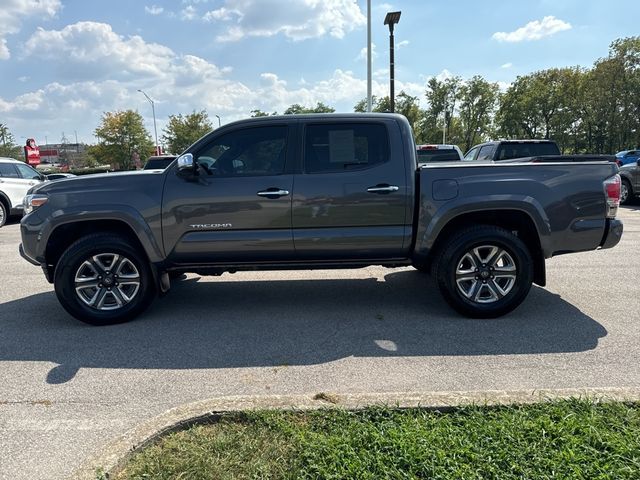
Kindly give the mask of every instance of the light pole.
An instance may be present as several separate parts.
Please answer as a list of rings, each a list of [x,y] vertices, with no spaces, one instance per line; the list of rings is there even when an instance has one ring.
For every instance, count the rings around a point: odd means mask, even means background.
[[[218,119],[219,127],[221,126],[221,118],[220,116],[216,114],[215,117]]]
[[[400,19],[401,14],[400,10],[396,12],[388,12],[385,17],[384,24],[389,26],[390,38],[390,109],[392,113],[395,111],[395,104],[394,81],[394,25],[398,23]]]
[[[155,143],[155,153],[156,155],[160,154],[158,146],[157,128],[156,125],[155,109],[154,102],[145,92],[138,88],[138,92],[142,93],[150,103],[152,107],[153,121],[154,125]]]
[[[367,112],[371,113],[372,109],[372,53],[371,30],[371,0],[367,0]]]

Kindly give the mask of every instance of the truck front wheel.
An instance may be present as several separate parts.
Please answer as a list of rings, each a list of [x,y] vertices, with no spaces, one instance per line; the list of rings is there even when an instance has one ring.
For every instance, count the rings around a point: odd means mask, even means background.
[[[54,284],[57,297],[66,311],[83,322],[94,325],[107,325],[125,322],[134,318],[147,308],[155,296],[155,286],[149,262],[125,239],[115,234],[93,234],[80,239],[68,248],[57,263],[54,276]]]
[[[474,318],[493,318],[501,316],[515,309],[526,297],[531,287],[533,276],[533,261],[527,246],[514,234],[502,228],[486,225],[463,229],[454,235],[436,257],[433,264],[433,275],[444,298],[459,313]]]

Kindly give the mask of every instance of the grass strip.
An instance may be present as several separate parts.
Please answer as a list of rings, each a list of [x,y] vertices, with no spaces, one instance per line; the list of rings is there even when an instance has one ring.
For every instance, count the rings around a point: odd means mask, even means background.
[[[198,426],[166,436],[158,443],[135,455],[116,479],[189,479],[463,479],[640,479],[640,404],[599,403],[583,400],[565,400],[524,406],[492,407],[468,406],[446,413],[422,409],[372,408],[356,412],[334,409],[306,412],[265,411],[225,415],[218,423]]]

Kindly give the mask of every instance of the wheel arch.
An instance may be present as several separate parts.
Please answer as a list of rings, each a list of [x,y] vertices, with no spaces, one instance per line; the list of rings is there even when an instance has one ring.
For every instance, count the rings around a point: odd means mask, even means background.
[[[12,207],[12,206],[11,202],[9,198],[4,192],[0,191],[0,202],[3,203],[7,210],[7,214],[9,214]]]
[[[503,228],[512,232],[525,243],[531,254],[534,264],[534,283],[544,287],[546,283],[546,276],[545,259],[538,230],[534,221],[527,212],[516,209],[496,209],[462,213],[450,219],[439,231],[429,251],[427,262],[431,261],[446,244],[449,239],[457,232],[472,225],[489,225]]]
[[[98,220],[87,220],[61,224],[54,228],[48,238],[44,252],[46,267],[48,271],[48,278],[53,279],[53,274],[59,260],[68,247],[80,238],[90,234],[102,233],[119,235],[131,243],[149,262],[150,259],[147,251],[132,227],[126,222],[120,219],[102,219]]]

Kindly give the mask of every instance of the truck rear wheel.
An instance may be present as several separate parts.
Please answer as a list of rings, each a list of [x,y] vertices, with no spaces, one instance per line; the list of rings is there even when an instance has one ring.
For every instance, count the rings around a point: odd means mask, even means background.
[[[623,178],[622,180],[621,189],[620,203],[624,205],[628,205],[628,204],[632,203],[633,198],[634,194],[630,183],[628,180]]]
[[[434,260],[432,273],[445,300],[459,313],[472,318],[493,318],[501,316],[515,309],[525,298],[530,290],[533,278],[533,261],[527,246],[514,234],[502,228],[486,225],[467,228],[454,234]]]
[[[155,297],[155,286],[149,262],[130,243],[120,236],[112,234],[94,234],[82,238],[70,246],[61,257],[55,269],[54,280],[55,291],[58,299],[67,312],[83,322],[94,325],[109,325],[129,321],[144,311]]]

